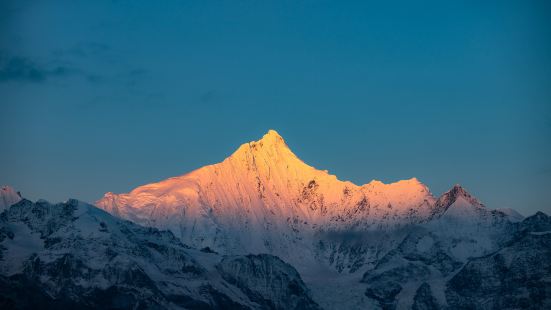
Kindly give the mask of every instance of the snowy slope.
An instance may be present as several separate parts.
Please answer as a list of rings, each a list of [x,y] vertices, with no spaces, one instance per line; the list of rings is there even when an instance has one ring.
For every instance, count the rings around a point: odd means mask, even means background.
[[[77,308],[81,309],[103,308],[216,309],[319,309],[309,296],[309,291],[294,268],[275,257],[269,255],[225,258],[217,254],[193,249],[183,244],[170,232],[140,226],[114,217],[95,207],[75,200],[53,205],[43,201],[33,203],[27,200],[22,200],[0,214],[0,306],[10,308]],[[262,265],[263,269],[250,270],[250,261]],[[238,275],[234,270],[242,270]]]
[[[523,220],[521,215],[511,210],[490,210],[458,184],[440,197],[434,197],[426,186],[414,178],[389,184],[375,181],[359,186],[306,164],[293,153],[279,134],[271,130],[259,140],[243,144],[230,156],[220,163],[203,167],[184,175],[139,187],[126,194],[108,193],[95,204],[101,208],[115,215],[141,224],[170,230],[183,242],[198,248],[208,247],[220,253],[232,255],[270,253],[292,264],[300,273],[318,301],[326,308],[336,308],[343,304],[349,309],[375,308],[391,306],[402,309],[429,304],[446,305],[444,285],[455,272],[473,258],[480,257],[497,250],[512,236],[516,222]],[[351,286],[355,289],[337,289]]]
[[[423,221],[431,216],[431,208],[435,200],[426,186],[415,179],[386,184],[377,181],[361,186],[338,180],[335,176],[307,165],[292,152],[280,135],[271,129],[261,140],[244,144],[233,154],[221,163],[204,167],[184,175],[139,187],[127,194],[108,193],[95,204],[101,208],[115,215],[146,225],[169,229],[184,242],[199,247],[208,246],[222,253],[285,253],[297,243],[301,247],[307,246],[300,242],[319,230],[375,230]]]
[[[407,309],[429,305],[433,307],[448,307],[444,285],[466,264],[472,260],[489,254],[499,250],[512,240],[519,229],[519,223],[509,220],[507,215],[499,211],[487,209],[460,186],[457,185],[439,198],[439,216],[427,222],[411,227],[397,246],[380,259],[373,268],[366,271],[362,280],[367,286],[366,295],[376,300],[381,307]]]
[[[551,309],[551,217],[539,212],[518,224],[518,231],[513,238],[500,249],[492,254],[471,260],[447,283],[445,292],[448,305],[453,308],[472,309]]]
[[[22,199],[19,193],[17,192],[12,188],[8,186],[3,186],[1,187],[0,188],[0,212],[5,209],[14,204],[18,202]]]
[[[228,254],[273,253],[293,263],[299,263],[317,252],[317,256],[332,260],[340,271],[350,268],[356,269],[368,260],[373,259],[372,249],[361,249],[369,257],[349,263],[348,253],[334,253],[334,247],[342,245],[328,241],[321,250],[328,249],[328,253],[320,253],[319,238],[375,231],[389,231],[438,218],[450,207],[448,200],[456,200],[453,196],[458,194],[454,190],[437,200],[425,185],[414,178],[389,184],[376,181],[360,186],[341,180],[325,171],[316,169],[306,164],[295,155],[277,132],[270,130],[262,139],[241,145],[233,154],[220,163],[201,168],[184,175],[139,187],[126,194],[107,193],[96,205],[112,214],[141,224],[170,230],[185,243],[201,248],[207,246],[219,252]],[[469,195],[464,197],[467,203],[484,208]]]

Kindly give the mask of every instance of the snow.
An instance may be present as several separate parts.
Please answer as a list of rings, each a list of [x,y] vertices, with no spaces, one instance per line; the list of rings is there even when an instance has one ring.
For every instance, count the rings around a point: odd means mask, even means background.
[[[551,231],[543,231],[541,232],[530,232],[530,234],[535,235],[544,235],[551,234]]]
[[[1,211],[18,202],[22,199],[19,193],[15,191],[12,187],[6,186],[2,186],[0,189],[0,211]]]
[[[511,210],[490,210],[458,184],[438,198],[433,196],[428,187],[415,178],[388,184],[375,180],[363,185],[357,185],[306,164],[291,151],[285,141],[276,131],[270,130],[262,139],[243,144],[232,154],[220,163],[203,167],[183,175],[138,187],[125,194],[108,193],[95,204],[110,213],[141,224],[170,230],[185,243],[197,248],[209,247],[222,254],[270,253],[278,256],[291,264],[298,270],[321,304],[330,309],[345,305],[349,309],[370,307],[372,301],[364,295],[366,287],[358,283],[363,273],[377,267],[377,262],[393,249],[397,247],[413,226],[421,226],[430,233],[422,237],[415,245],[417,254],[429,254],[437,246],[459,263],[495,251],[511,223],[519,220],[518,213]],[[401,309],[410,306],[419,283],[407,282],[404,287]],[[443,283],[447,280],[436,271],[430,275],[433,283]],[[444,291],[433,290],[437,299],[444,303]],[[377,271],[395,267],[391,264]],[[208,261],[209,255],[198,254]],[[321,240],[325,247],[318,247]],[[398,258],[396,264],[404,263]]]
[[[519,222],[523,220],[524,218],[525,217],[515,210],[510,208],[499,208],[495,210],[503,213],[506,214],[511,222]]]
[[[427,235],[428,236],[424,236],[417,244],[417,251],[422,252],[426,252],[431,248],[433,247],[434,243],[434,239],[431,237]]]
[[[341,181],[324,170],[318,170],[306,164],[295,155],[276,131],[270,130],[262,139],[243,144],[230,156],[220,163],[203,167],[181,176],[139,187],[126,194],[107,193],[96,205],[118,216],[143,224],[171,230],[185,242],[199,248],[207,246],[224,253],[277,253],[304,253],[302,249],[310,246],[301,240],[310,239],[315,230],[345,230],[381,226],[391,227],[416,221],[420,222],[431,214],[430,206],[435,200],[426,186],[414,178],[389,184],[376,181],[360,186],[347,181]],[[342,223],[334,219],[350,216],[353,212],[355,217]],[[359,210],[363,200],[368,204]]]
[[[377,309],[376,303],[365,296],[365,286],[360,284],[362,273],[344,274],[338,273],[333,269],[319,264],[305,270],[299,270],[303,281],[307,284],[316,300],[326,309],[347,309],[351,310],[372,309]]]
[[[14,233],[14,239],[7,238],[2,244],[6,249],[3,253],[3,257],[2,264],[0,264],[0,273],[9,276],[20,272],[23,268],[23,262],[32,255],[42,250],[44,246],[43,241],[40,237],[40,234],[32,232],[27,226],[21,223],[13,223],[8,226],[8,229]]]
[[[182,245],[171,233],[141,226],[114,217],[103,210],[70,198],[66,203],[52,204],[43,201],[35,203],[25,200],[5,211],[0,221],[0,275],[4,277],[3,285],[8,288],[19,285],[15,279],[13,283],[7,277],[17,274],[27,276],[31,273],[33,283],[53,298],[65,297],[74,298],[76,303],[94,289],[107,289],[114,286],[123,286],[131,290],[137,289],[145,294],[156,294],[156,300],[164,300],[164,296],[177,295],[216,306],[216,297],[207,287],[217,294],[238,302],[247,308],[258,309],[251,291],[261,293],[267,302],[278,304],[282,308],[294,308],[293,303],[314,305],[296,271],[291,266],[272,256],[250,257],[235,257],[238,270],[241,262],[253,259],[264,267],[263,271],[244,276],[244,282],[238,286],[225,280],[221,268],[221,260],[227,258],[215,253],[207,253]],[[290,284],[301,286],[300,294],[290,294]],[[160,308],[183,308],[169,303]],[[29,270],[35,262],[40,262],[40,268]],[[252,286],[262,282],[265,287]],[[70,296],[65,296],[67,290],[71,292]]]

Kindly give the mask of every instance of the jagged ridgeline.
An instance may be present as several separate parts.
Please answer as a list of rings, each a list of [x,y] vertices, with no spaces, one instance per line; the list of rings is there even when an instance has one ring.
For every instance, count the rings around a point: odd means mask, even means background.
[[[203,167],[184,175],[139,187],[126,194],[108,193],[95,204],[98,208],[74,201],[55,205],[24,200],[12,189],[4,188],[1,239],[2,302],[15,307],[33,307],[36,300],[55,306],[209,309],[500,309],[543,309],[551,307],[551,219],[542,212],[525,219],[512,209],[489,209],[458,184],[437,198],[416,178],[386,184],[378,181],[357,185],[306,164],[293,153],[279,134],[271,129],[262,139],[241,145],[233,154],[220,163]],[[38,297],[30,300],[24,297],[32,293]]]
[[[53,205],[43,201],[33,203],[27,200],[21,200],[3,212],[0,217],[0,309],[285,309],[320,309],[310,296],[308,289],[295,269],[278,258],[270,255],[223,256],[209,251],[200,251],[185,245],[170,232],[141,226],[116,218],[93,206],[74,200]]]

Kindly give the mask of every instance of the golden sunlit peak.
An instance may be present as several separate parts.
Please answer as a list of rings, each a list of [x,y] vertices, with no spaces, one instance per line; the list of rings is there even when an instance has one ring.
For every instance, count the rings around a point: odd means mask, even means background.
[[[274,138],[283,140],[283,139],[279,133],[276,130],[270,129],[263,137],[262,139],[269,138]]]
[[[270,150],[278,150],[278,152],[284,152],[279,155],[285,154],[285,156],[291,155],[294,156],[288,147],[284,140],[276,130],[270,129],[263,135],[261,139],[242,144],[230,157],[235,158],[247,157],[250,152],[254,152],[256,155],[259,152],[267,152]],[[278,155],[270,151],[271,153],[266,155],[268,159]]]
[[[264,145],[276,145],[281,144],[285,145],[285,143],[284,139],[280,136],[278,132],[272,129],[271,129],[259,140],[255,142]]]

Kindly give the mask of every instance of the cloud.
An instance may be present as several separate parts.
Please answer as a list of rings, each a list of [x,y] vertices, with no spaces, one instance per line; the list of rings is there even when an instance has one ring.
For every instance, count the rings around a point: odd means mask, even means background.
[[[51,77],[58,77],[70,74],[70,70],[66,67],[62,66],[56,66],[51,68],[47,68],[39,65],[28,58],[15,56],[13,57],[8,57],[3,54],[0,58],[0,82],[18,81],[33,82],[42,82]]]
[[[6,53],[0,52],[0,83],[15,81],[22,82],[39,83],[44,82],[50,78],[58,78],[79,77],[90,83],[95,84],[103,83],[107,80],[116,80],[123,81],[130,86],[135,86],[148,72],[140,68],[127,69],[126,72],[106,74],[105,72],[100,74],[84,69],[80,66],[75,65],[73,61],[65,59],[59,59],[59,55],[44,64],[22,56],[12,56]]]

